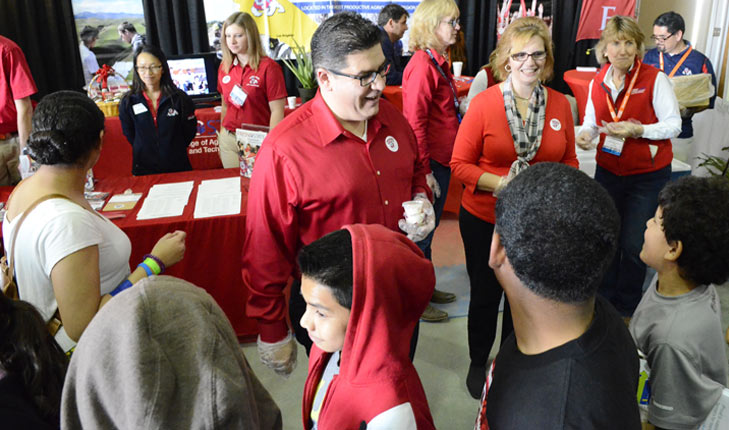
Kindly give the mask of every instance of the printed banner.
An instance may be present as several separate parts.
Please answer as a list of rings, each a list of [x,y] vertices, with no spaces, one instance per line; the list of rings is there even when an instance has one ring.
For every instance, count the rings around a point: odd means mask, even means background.
[[[376,23],[379,12],[386,5],[392,2],[391,0],[344,0],[334,1],[312,0],[307,1],[287,0],[205,0],[204,4],[208,25],[209,38],[212,49],[219,50],[222,24],[232,12],[244,11],[252,15],[257,24],[262,37],[263,44],[268,50],[267,54],[274,59],[290,57],[290,47],[297,43],[309,49],[310,40],[319,24],[334,13],[348,11],[357,12]],[[421,0],[416,1],[398,1],[411,15]],[[407,46],[407,32],[403,38],[403,45]]]
[[[602,32],[607,22],[612,16],[621,15],[635,17],[636,0],[584,0],[582,7],[576,41],[587,39],[599,39]]]

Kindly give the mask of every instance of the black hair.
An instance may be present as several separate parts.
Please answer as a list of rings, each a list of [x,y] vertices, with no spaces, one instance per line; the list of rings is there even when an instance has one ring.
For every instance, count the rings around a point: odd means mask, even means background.
[[[533,165],[514,178],[500,194],[495,207],[496,220],[495,227],[510,263],[516,275],[524,285],[539,296],[562,303],[581,303],[593,298],[615,253],[619,235],[620,219],[612,199],[602,186],[581,171],[563,164],[543,162]]]
[[[127,21],[125,21],[118,25],[117,30],[123,32],[128,32],[137,33],[135,26],[131,23]]]
[[[669,11],[658,16],[655,20],[653,24],[655,26],[662,27],[666,27],[669,33],[673,34],[680,30],[682,34],[685,33],[685,24],[684,20],[681,15],[673,11]]]
[[[160,61],[162,68],[162,75],[160,81],[160,88],[162,95],[169,97],[177,95],[179,91],[172,80],[170,71],[166,56],[160,48],[152,45],[144,45],[136,51],[133,58],[133,82],[129,92],[124,96],[127,97],[133,94],[142,94],[145,90],[145,85],[140,76],[136,68],[139,55],[145,53],[152,55]]]
[[[380,30],[374,23],[353,12],[342,12],[333,15],[324,21],[316,30],[311,41],[311,51],[313,67],[315,71],[319,68],[340,70],[347,67],[347,57],[351,54],[367,50],[380,43]]]
[[[353,270],[352,245],[351,235],[348,230],[342,229],[330,233],[302,248],[298,256],[298,263],[302,275],[312,279],[318,283],[330,288],[338,303],[349,310],[352,304]]]
[[[409,16],[409,13],[400,5],[391,3],[383,7],[380,12],[378,16],[377,22],[380,27],[384,27],[391,18],[396,22],[400,20],[403,15]]]
[[[72,91],[58,91],[44,97],[37,106],[32,117],[32,131],[28,139],[27,146],[32,157],[41,164],[48,165],[54,165],[58,164],[79,166],[85,163],[91,150],[98,148],[100,144],[100,134],[104,127],[104,114],[92,100],[84,94]]]
[[[682,241],[682,251],[677,261],[680,276],[698,285],[723,284],[729,277],[729,181],[721,177],[703,178],[692,176],[687,176],[667,184],[659,194],[658,204],[662,209],[662,226],[667,242]]]
[[[42,419],[55,427],[60,423],[60,410],[62,389],[68,362],[66,355],[50,334],[42,317],[32,305],[22,300],[13,300],[0,293],[0,368],[21,381],[29,397],[35,405]]]
[[[86,25],[81,31],[79,37],[87,47],[95,40],[98,39],[99,33],[98,28]]]

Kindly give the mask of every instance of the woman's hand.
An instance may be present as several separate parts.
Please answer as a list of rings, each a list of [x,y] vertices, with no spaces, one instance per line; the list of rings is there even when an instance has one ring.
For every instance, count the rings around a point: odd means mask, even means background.
[[[593,142],[595,136],[588,131],[583,131],[576,137],[575,141],[578,147],[584,150],[592,150],[597,146]]]
[[[643,132],[643,128],[641,124],[630,121],[622,121],[618,122],[612,122],[606,124],[606,129],[610,135],[622,138],[638,137],[642,136]]]
[[[183,258],[185,251],[185,246],[186,232],[178,230],[177,231],[166,234],[160,238],[150,253],[160,259],[166,267],[170,267],[178,262]]]

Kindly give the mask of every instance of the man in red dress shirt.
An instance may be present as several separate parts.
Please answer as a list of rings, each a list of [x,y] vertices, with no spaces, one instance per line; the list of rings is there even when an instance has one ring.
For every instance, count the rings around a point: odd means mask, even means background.
[[[354,13],[339,13],[320,24],[311,41],[312,57],[319,90],[315,98],[288,116],[271,131],[258,154],[249,190],[242,275],[248,292],[247,315],[257,320],[259,329],[258,347],[262,362],[281,374],[289,374],[296,364],[296,345],[286,320],[287,308],[284,290],[290,277],[294,278],[289,311],[296,339],[308,348],[312,341],[298,323],[306,307],[299,291],[299,273],[294,261],[300,248],[345,225],[354,223],[381,224],[398,232],[403,216],[402,202],[416,199],[423,201],[427,216],[419,229],[407,229],[408,237],[416,241],[425,237],[434,227],[434,218],[423,163],[419,158],[415,136],[401,113],[388,102],[380,99],[388,69],[380,44],[379,29],[371,22]]]
[[[21,179],[18,169],[20,151],[25,145],[31,130],[32,106],[30,96],[36,93],[37,89],[22,51],[12,40],[0,36],[0,186],[13,185]]]

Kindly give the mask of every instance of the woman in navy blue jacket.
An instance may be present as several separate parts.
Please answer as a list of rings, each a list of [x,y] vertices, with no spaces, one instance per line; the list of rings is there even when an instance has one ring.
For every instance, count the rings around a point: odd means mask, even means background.
[[[119,114],[123,133],[133,148],[132,175],[142,175],[192,170],[188,157],[187,148],[197,132],[197,120],[194,113],[194,105],[190,97],[174,85],[165,55],[159,48],[146,44],[134,55],[134,71],[132,88],[123,98],[120,105]]]

